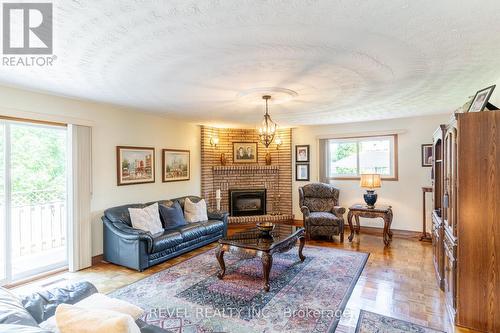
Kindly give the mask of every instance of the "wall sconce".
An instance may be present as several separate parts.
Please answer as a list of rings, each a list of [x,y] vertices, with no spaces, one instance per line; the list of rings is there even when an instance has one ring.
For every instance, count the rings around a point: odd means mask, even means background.
[[[210,139],[210,145],[216,147],[217,147],[217,146],[219,143],[219,137],[217,136],[211,136]]]
[[[278,136],[275,140],[276,146],[277,151],[282,144],[282,140],[281,137]]]

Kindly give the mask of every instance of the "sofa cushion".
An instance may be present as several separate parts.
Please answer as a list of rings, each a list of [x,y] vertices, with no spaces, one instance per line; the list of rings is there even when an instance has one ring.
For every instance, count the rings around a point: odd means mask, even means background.
[[[95,286],[89,282],[84,282],[79,282],[47,290],[41,290],[33,294],[23,297],[22,302],[23,306],[28,310],[31,315],[36,321],[38,323],[42,322],[53,316],[58,305],[62,303],[72,304],[76,303],[89,296],[98,292]]]
[[[304,200],[303,205],[308,207],[311,212],[329,212],[331,211],[333,207],[333,203],[332,199],[328,198],[310,197],[305,197]]]
[[[202,199],[197,202],[193,202],[188,198],[186,198],[184,204],[184,214],[186,221],[190,223],[195,222],[199,222],[208,220],[207,211],[207,207],[206,203],[204,199]]]
[[[217,220],[207,220],[209,221],[204,221],[200,223],[206,228],[206,233],[207,235],[211,234],[218,233],[222,232],[224,228],[224,224],[223,221]]]
[[[160,215],[163,221],[164,228],[167,230],[179,227],[187,224],[184,218],[183,210],[178,202],[174,202],[170,207],[160,203],[159,207]]]
[[[159,211],[159,206],[157,202],[153,204],[143,208],[129,208],[129,211],[132,224],[134,228],[146,231],[152,234],[156,234],[164,231],[160,218]]]
[[[193,222],[179,228],[178,230],[181,234],[184,242],[199,238],[207,234],[207,231],[203,224],[199,222]]]
[[[331,213],[325,212],[311,212],[309,216],[308,215],[307,220],[310,225],[321,226],[326,226],[331,225],[338,226],[340,221],[337,216]]]
[[[89,332],[110,333],[140,333],[140,330],[133,318],[129,315],[110,310],[81,308],[74,305],[62,304],[57,307],[55,316],[58,329],[62,333],[85,333]]]
[[[12,324],[30,326],[37,326],[37,322],[31,315],[23,306],[22,301],[19,297],[14,294],[6,289],[0,287],[0,324]]]
[[[166,230],[161,234],[153,238],[153,246],[152,253],[160,252],[166,249],[174,247],[178,245],[183,242],[183,238],[180,232],[175,230]]]
[[[104,215],[105,215],[107,219],[114,223],[123,223],[131,227],[132,225],[128,208],[143,208],[147,206],[143,204],[130,204],[128,205],[119,206],[111,208],[110,208],[104,211]]]

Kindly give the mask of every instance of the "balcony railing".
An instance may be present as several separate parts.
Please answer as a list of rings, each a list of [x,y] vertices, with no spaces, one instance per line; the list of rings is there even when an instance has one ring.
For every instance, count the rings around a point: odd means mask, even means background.
[[[57,254],[59,258],[63,253],[65,257],[67,225],[66,204],[65,191],[54,189],[49,190],[22,192],[12,192],[11,216],[12,254],[14,258],[33,257],[45,252]]]

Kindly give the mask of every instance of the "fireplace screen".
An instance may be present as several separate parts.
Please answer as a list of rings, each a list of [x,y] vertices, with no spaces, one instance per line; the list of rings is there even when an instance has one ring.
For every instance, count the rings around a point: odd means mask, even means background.
[[[231,216],[239,216],[262,215],[266,215],[266,189],[260,189],[256,190],[254,189],[248,190],[230,190],[229,196],[230,200],[230,212]]]

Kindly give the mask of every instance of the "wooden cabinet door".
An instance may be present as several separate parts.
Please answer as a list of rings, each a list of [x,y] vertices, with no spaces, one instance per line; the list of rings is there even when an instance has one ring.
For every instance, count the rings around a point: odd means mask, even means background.
[[[500,262],[499,258],[500,248],[500,177],[500,111],[482,111],[484,112],[458,114],[458,157],[459,164],[458,191],[458,213],[457,288],[457,313],[456,318],[457,324],[478,331],[495,333],[500,331]]]
[[[445,232],[444,239],[444,266],[443,289],[445,295],[446,307],[451,319],[454,321],[456,312],[456,280],[457,276],[456,267],[456,241],[452,236]]]
[[[432,240],[433,256],[433,260],[435,271],[437,281],[440,289],[443,289],[444,265],[443,235],[443,229],[441,219],[436,215],[435,211],[432,216]]]

